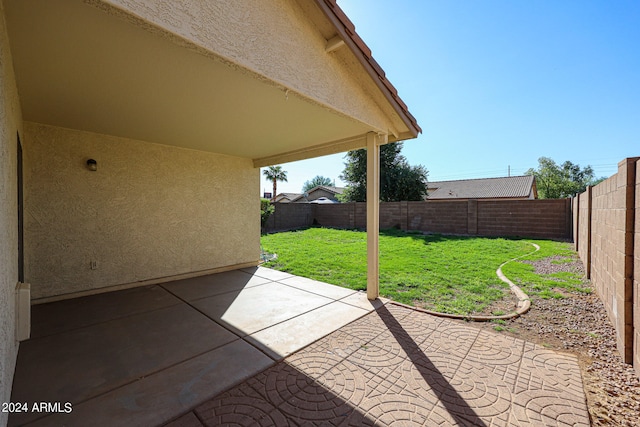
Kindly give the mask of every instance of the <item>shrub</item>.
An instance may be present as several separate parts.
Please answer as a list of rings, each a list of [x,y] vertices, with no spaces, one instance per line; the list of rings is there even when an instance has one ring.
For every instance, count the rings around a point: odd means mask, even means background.
[[[264,227],[267,221],[270,216],[275,210],[275,208],[269,199],[263,198],[261,198],[261,226]]]

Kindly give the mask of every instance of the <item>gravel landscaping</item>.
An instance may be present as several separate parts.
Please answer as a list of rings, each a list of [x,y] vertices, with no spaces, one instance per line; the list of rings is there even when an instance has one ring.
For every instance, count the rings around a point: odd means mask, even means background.
[[[623,363],[616,348],[615,331],[604,309],[604,305],[593,290],[591,293],[584,293],[561,291],[565,298],[557,299],[548,299],[532,298],[532,309],[522,317],[510,321],[495,323],[470,323],[481,328],[488,328],[529,341],[537,343],[551,349],[572,353],[578,357],[590,415],[593,426],[640,426],[640,379],[630,364]],[[534,266],[537,274],[549,274],[557,272],[579,272],[585,275],[581,261],[557,263],[557,259],[552,257],[533,262],[526,261]],[[590,287],[589,281],[585,279],[584,287]]]

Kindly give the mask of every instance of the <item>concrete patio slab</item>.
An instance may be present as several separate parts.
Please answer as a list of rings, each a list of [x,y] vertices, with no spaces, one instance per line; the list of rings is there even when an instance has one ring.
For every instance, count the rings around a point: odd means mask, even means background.
[[[165,425],[165,427],[202,427],[203,425],[198,418],[192,411],[179,418]]]
[[[315,290],[299,288],[314,284],[259,268],[260,276],[252,277],[246,269],[235,273],[251,276],[248,281],[233,273],[165,286],[183,297],[177,298],[158,285],[148,294],[157,296],[152,302],[133,303],[149,290],[129,291],[71,302],[53,303],[42,311],[41,329],[46,331],[46,315],[54,316],[55,328],[21,344],[11,401],[32,402],[71,402],[72,412],[11,414],[8,425],[57,426],[167,425],[173,427],[197,427],[205,425],[360,425],[589,426],[589,419],[577,359],[521,340],[501,336],[392,303],[369,302],[363,293],[345,294],[320,283]],[[123,306],[109,316],[105,307],[119,300]],[[55,314],[73,308],[84,316],[80,321],[71,315]],[[226,315],[239,326],[255,332],[248,334],[224,320]]]
[[[107,393],[74,406],[72,414],[56,414],[33,423],[32,426],[86,426],[89,419],[92,426],[126,426],[130,425],[151,426],[162,425],[177,414],[187,411],[211,397],[248,378],[274,364],[273,360],[242,340],[238,340],[161,371],[157,374],[142,378],[125,387],[121,387]]]
[[[39,412],[10,414],[9,425],[105,425],[161,425],[270,366],[282,357],[255,339],[245,331],[265,331],[299,317],[298,325],[306,325],[303,330],[288,330],[280,333],[304,336],[304,341],[288,343],[287,353],[293,352],[344,325],[356,317],[366,314],[367,310],[349,305],[308,290],[302,290],[267,278],[289,279],[294,276],[261,268],[253,268],[213,275],[34,306],[34,338],[21,343],[11,399],[31,404],[38,402],[70,402],[72,413]],[[331,285],[314,282],[326,294],[343,295],[343,290],[330,291]],[[186,415],[183,423],[194,422],[193,416]]]
[[[369,300],[367,296],[366,292],[356,292],[339,300],[340,302],[367,310],[376,309],[380,307],[390,300],[383,298],[379,298],[373,301]]]
[[[333,302],[335,300],[273,282],[245,289],[235,292],[231,292],[193,301],[192,305],[212,319],[222,324],[242,336],[249,335],[273,325],[318,308]]]
[[[93,326],[28,341],[21,344],[14,380],[12,397],[18,401],[57,401],[78,403],[90,399],[220,346],[235,341],[238,337],[186,305],[182,304],[101,323]],[[16,417],[23,422],[32,419],[40,414],[29,413]]]
[[[71,328],[80,328],[94,324],[170,306],[179,304],[180,300],[158,286],[141,287],[60,301],[55,303],[39,304],[33,307],[31,320],[32,326],[31,338],[36,338],[67,331]]]
[[[334,299],[340,299],[357,293],[357,291],[350,289],[336,286],[310,279],[301,277],[293,277],[285,279],[279,280],[279,282],[295,288],[307,291],[319,295]]]
[[[260,331],[250,336],[246,339],[276,360],[279,360],[317,340],[317,337],[321,337],[330,333],[342,326],[363,316],[369,311],[338,302],[323,306],[313,311],[306,313]]]
[[[197,277],[170,282],[160,285],[165,289],[182,299],[190,301],[234,291],[238,292],[243,289],[272,282],[271,280],[261,277],[252,275],[246,272],[237,270],[210,275]]]
[[[240,270],[250,274],[254,276],[260,277],[268,279],[272,281],[277,281],[293,277],[296,277],[293,275],[288,273],[262,267],[252,267],[246,268]]]

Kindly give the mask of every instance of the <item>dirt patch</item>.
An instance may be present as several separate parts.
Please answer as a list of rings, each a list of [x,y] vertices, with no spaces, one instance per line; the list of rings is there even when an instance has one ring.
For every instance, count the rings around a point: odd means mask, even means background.
[[[584,269],[582,263],[579,259],[569,259],[565,256],[559,255],[536,261],[525,261],[527,260],[518,261],[526,264],[533,265],[535,273],[541,275],[551,274],[561,272],[567,272],[576,273],[584,275]]]
[[[631,365],[623,363],[616,348],[615,331],[605,311],[603,304],[593,290],[591,294],[563,291],[564,299],[546,299],[532,298],[532,309],[523,316],[512,320],[496,323],[467,323],[480,328],[491,329],[556,350],[568,352],[577,356],[581,370],[592,426],[640,426],[640,379]],[[539,274],[550,274],[558,272],[571,272],[585,274],[581,262],[560,263],[553,257],[540,261],[530,262]],[[585,279],[583,288],[591,288],[589,281]]]

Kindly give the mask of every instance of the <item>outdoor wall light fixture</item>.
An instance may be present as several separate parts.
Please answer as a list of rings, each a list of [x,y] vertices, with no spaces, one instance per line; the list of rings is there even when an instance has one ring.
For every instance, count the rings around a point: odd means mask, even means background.
[[[86,162],[87,168],[91,171],[97,171],[97,161],[94,159],[88,159]]]

